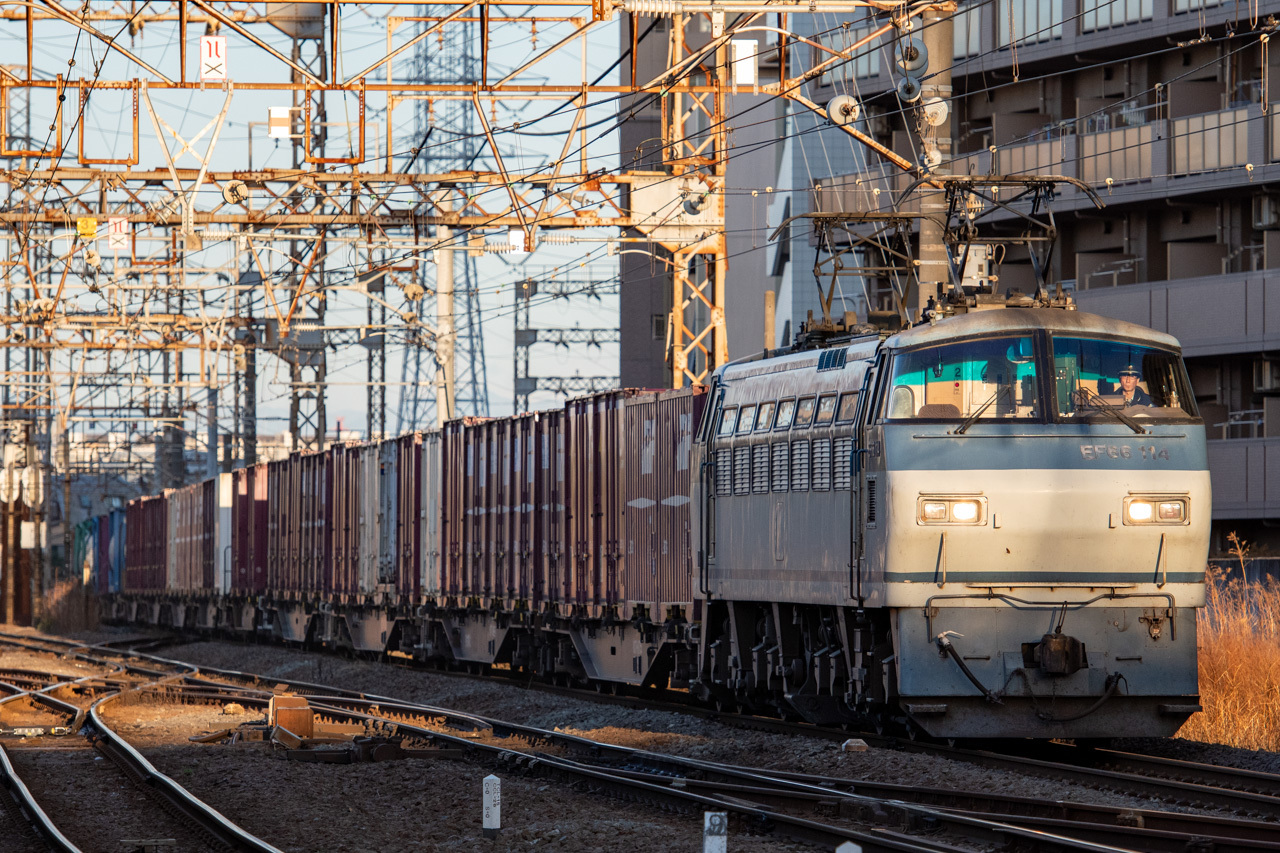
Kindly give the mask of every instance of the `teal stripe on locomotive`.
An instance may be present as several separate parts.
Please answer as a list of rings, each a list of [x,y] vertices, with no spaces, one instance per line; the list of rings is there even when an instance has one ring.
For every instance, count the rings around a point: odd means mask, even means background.
[[[1120,424],[975,424],[963,435],[950,435],[957,425],[930,423],[893,423],[884,425],[885,459],[889,470],[1038,469],[1109,470],[1208,470],[1204,425],[1191,423],[1151,425],[1143,423],[1149,434],[1138,434]]]

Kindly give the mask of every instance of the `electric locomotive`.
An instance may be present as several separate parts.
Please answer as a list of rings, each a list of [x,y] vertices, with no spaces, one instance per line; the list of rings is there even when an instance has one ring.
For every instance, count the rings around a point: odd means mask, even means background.
[[[1205,436],[1176,339],[1144,327],[1075,311],[1068,300],[964,312],[892,334],[850,337],[839,346],[725,366],[712,379],[709,405],[693,450],[697,593],[706,598],[695,690],[720,703],[776,704],[814,721],[893,720],[936,737],[1096,738],[1171,735],[1198,707],[1195,610],[1202,606],[1211,512]]]

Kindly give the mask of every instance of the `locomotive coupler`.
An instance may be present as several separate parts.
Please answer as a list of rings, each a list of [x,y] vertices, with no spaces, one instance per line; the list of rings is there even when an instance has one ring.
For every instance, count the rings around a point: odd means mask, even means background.
[[[1032,649],[1032,662],[1045,673],[1051,675],[1071,675],[1085,666],[1086,656],[1084,643],[1073,637],[1056,632],[1043,635],[1042,640]]]

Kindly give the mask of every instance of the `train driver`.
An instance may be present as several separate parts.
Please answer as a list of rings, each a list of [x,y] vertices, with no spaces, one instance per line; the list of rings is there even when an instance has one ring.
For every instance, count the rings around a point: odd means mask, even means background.
[[[1123,407],[1140,406],[1150,406],[1154,404],[1148,393],[1138,386],[1140,378],[1140,371],[1131,364],[1119,371],[1119,381],[1121,388],[1123,400]]]

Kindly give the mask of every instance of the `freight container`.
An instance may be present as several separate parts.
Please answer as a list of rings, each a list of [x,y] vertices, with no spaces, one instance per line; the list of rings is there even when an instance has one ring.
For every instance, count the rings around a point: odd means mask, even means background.
[[[569,532],[572,566],[567,576],[565,602],[591,616],[599,615],[604,608],[615,608],[620,603],[621,565],[625,558],[622,546],[625,503],[623,497],[624,465],[623,426],[625,401],[643,392],[632,389],[622,389],[569,400],[566,405],[568,458]]]
[[[645,606],[654,622],[664,620],[668,605],[691,603],[693,596],[689,495],[692,483],[689,462],[693,437],[707,400],[703,386],[630,397],[625,404],[625,470],[626,558],[622,583],[628,616],[636,606]]]
[[[486,581],[483,559],[485,555],[483,506],[487,491],[488,461],[487,437],[484,429],[487,419],[470,417],[445,423],[441,436],[441,491],[443,503],[441,521],[444,568],[442,593],[457,604],[465,604],[467,599],[488,597],[491,584]]]
[[[384,441],[371,446],[370,450],[376,454],[377,488],[377,508],[375,517],[376,531],[376,588],[394,595],[399,567],[399,509],[401,484],[399,477],[399,447],[397,441]]]
[[[564,511],[563,500],[564,483],[563,442],[560,426],[564,420],[561,410],[520,415],[510,422],[510,505],[507,588],[510,601],[518,606],[541,609],[547,601],[558,601],[562,593],[560,585]]]
[[[271,590],[295,593],[314,593],[321,589],[328,563],[325,552],[326,510],[326,453],[307,453],[268,463],[268,511],[269,519],[268,586]]]
[[[511,419],[507,432],[510,445],[508,456],[510,460],[509,494],[506,594],[510,605],[524,609],[528,607],[532,596],[532,582],[535,572],[536,507],[534,501],[537,465],[536,415],[525,414]]]
[[[111,593],[122,592],[125,568],[127,544],[126,534],[127,528],[127,509],[117,509],[111,511],[107,517],[109,527],[107,563],[109,575],[107,583],[107,591]]]
[[[380,558],[379,551],[380,481],[379,449],[377,445],[360,445],[356,450],[358,461],[356,471],[357,523],[356,536],[357,548],[356,559],[358,584],[355,591],[362,594],[371,594],[377,587]]]
[[[305,454],[299,457],[300,469],[298,474],[301,512],[301,534],[297,559],[300,576],[297,589],[309,593],[316,593],[324,588],[325,580],[330,571],[327,539],[328,497],[326,486],[326,473],[329,454],[321,452]]]
[[[126,554],[124,590],[130,592],[160,591],[165,588],[167,565],[166,557],[168,537],[166,507],[166,499],[163,495],[140,498],[129,503],[127,510],[126,533]]]
[[[533,468],[534,484],[532,501],[534,505],[533,605],[541,610],[549,603],[558,603],[565,600],[569,562],[569,550],[566,546],[566,475],[564,427],[565,417],[563,409],[534,414],[534,447],[536,458]]]
[[[217,540],[216,535],[218,481],[213,479],[180,488],[166,490],[166,521],[168,536],[166,584],[168,589],[188,593],[214,590]]]
[[[483,454],[484,464],[481,479],[483,491],[475,508],[475,518],[479,523],[479,535],[477,539],[483,545],[478,557],[481,568],[472,588],[487,604],[495,599],[508,607],[512,598],[511,555],[511,495],[513,425],[509,418],[490,420],[479,427],[481,448],[478,453]]]
[[[268,471],[266,463],[235,470],[232,475],[233,481],[232,513],[233,521],[231,536],[233,555],[229,590],[234,594],[243,595],[260,593],[266,589],[269,542]]]
[[[340,594],[354,593],[358,588],[356,556],[358,552],[357,534],[358,528],[358,484],[359,446],[355,444],[333,445],[329,451],[329,470],[327,474],[327,486],[330,496],[330,513],[328,533],[329,573],[326,583],[326,590]]]
[[[420,495],[418,502],[417,515],[419,532],[417,545],[421,576],[419,589],[423,598],[434,601],[443,589],[442,525],[441,476],[442,465],[440,432],[430,432],[421,436],[421,457],[419,483]]]
[[[411,433],[387,443],[393,446],[396,457],[395,557],[394,562],[395,589],[400,596],[412,602],[416,602],[422,588],[424,571],[422,560],[424,490],[422,483],[426,437],[420,433]]]
[[[97,517],[96,522],[96,537],[95,546],[96,550],[93,558],[94,566],[94,587],[99,594],[106,594],[113,591],[111,587],[111,514],[104,514]]]

